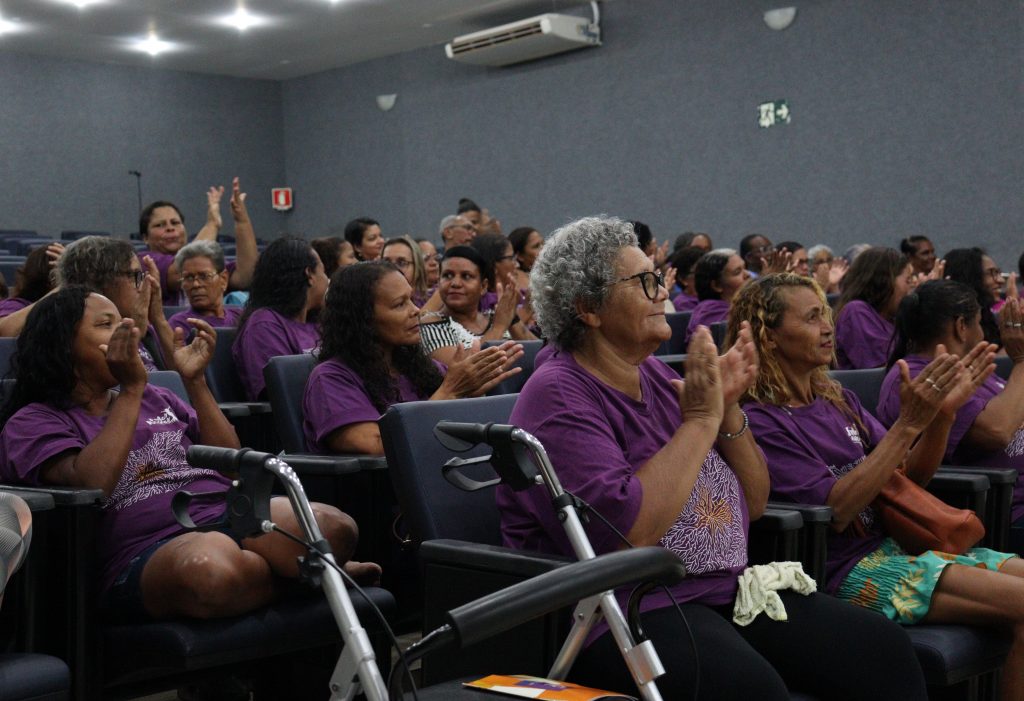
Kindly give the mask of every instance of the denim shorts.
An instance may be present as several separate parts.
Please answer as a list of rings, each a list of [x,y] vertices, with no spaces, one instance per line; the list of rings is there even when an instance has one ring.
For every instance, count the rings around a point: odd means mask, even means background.
[[[154,619],[145,609],[141,589],[141,576],[148,561],[161,546],[185,533],[184,531],[154,542],[132,559],[119,574],[111,587],[101,595],[99,605],[104,617],[115,622],[142,622]],[[232,534],[229,524],[225,521],[214,524],[210,531],[224,533],[241,546],[241,540]]]

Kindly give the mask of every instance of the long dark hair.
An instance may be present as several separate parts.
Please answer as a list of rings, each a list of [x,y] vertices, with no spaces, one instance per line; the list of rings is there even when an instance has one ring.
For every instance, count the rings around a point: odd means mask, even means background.
[[[18,297],[32,302],[36,302],[49,292],[54,286],[54,278],[47,253],[47,246],[43,245],[30,252],[24,262],[16,271],[15,281]]]
[[[484,260],[488,271],[486,282],[489,290],[496,291],[496,274],[495,267],[499,259],[505,252],[510,245],[510,241],[503,235],[495,232],[488,232],[476,236],[470,243],[470,247],[477,251]]]
[[[888,368],[909,354],[918,353],[942,337],[947,323],[962,318],[966,321],[973,319],[980,309],[975,292],[965,284],[951,280],[937,280],[926,282],[905,296],[900,304],[895,318],[896,344],[888,362]]]
[[[998,322],[990,308],[997,302],[984,281],[983,258],[986,254],[983,249],[976,247],[955,249],[949,251],[944,258],[946,262],[945,272],[946,278],[963,283],[974,291],[981,309],[981,323],[985,336],[985,340],[1002,346]]]
[[[20,409],[31,403],[40,402],[63,408],[71,406],[71,394],[76,381],[72,351],[77,329],[83,317],[86,300],[91,292],[84,286],[70,285],[41,300],[34,305],[19,336],[8,377],[15,380],[14,388],[0,411],[0,423],[5,423]]]
[[[308,287],[307,271],[315,270],[320,258],[306,240],[293,237],[284,237],[275,240],[262,252],[256,264],[250,288],[250,295],[239,323],[239,333],[253,312],[261,308],[268,308],[287,318],[295,318],[305,306]]]
[[[837,318],[843,307],[850,302],[857,300],[864,301],[879,313],[894,293],[896,279],[910,263],[906,256],[892,248],[880,247],[872,247],[859,254],[855,259],[843,279],[840,297],[835,310]]]
[[[409,379],[419,394],[430,396],[440,387],[443,377],[431,359],[424,354],[419,344],[393,348],[392,367],[387,365],[375,327],[375,299],[379,281],[387,274],[393,272],[403,274],[397,267],[386,261],[369,261],[355,264],[338,270],[332,278],[321,318],[321,347],[319,353],[319,363],[336,358],[343,362],[362,378],[366,390],[375,407],[383,413],[388,406],[399,401],[399,389],[391,373],[392,369]]]

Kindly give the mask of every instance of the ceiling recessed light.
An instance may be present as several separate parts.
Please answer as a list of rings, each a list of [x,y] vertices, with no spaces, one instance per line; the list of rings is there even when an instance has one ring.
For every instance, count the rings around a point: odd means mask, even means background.
[[[257,26],[263,22],[257,17],[251,14],[243,7],[239,6],[235,12],[222,18],[220,22],[239,31],[244,31],[254,26]]]
[[[19,31],[23,28],[21,24],[13,21],[7,20],[0,16],[0,35],[11,33],[15,33]]]
[[[134,41],[133,47],[137,50],[145,52],[152,56],[156,56],[161,53],[176,47],[173,43],[159,39],[155,33],[151,32],[146,39]]]

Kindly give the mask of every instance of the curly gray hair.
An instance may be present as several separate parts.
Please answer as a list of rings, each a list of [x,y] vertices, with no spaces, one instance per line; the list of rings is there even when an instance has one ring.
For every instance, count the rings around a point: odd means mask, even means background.
[[[68,245],[58,260],[56,273],[59,286],[82,285],[95,292],[104,293],[118,277],[129,271],[132,259],[137,255],[132,245],[124,240],[98,236],[86,236]]]
[[[537,322],[550,342],[566,352],[576,350],[581,344],[586,328],[579,317],[579,306],[593,310],[601,309],[608,293],[608,286],[615,282],[615,262],[624,247],[639,245],[631,223],[612,217],[602,216],[583,218],[572,222],[555,231],[546,241],[530,274],[530,290]]]
[[[221,273],[225,268],[225,261],[222,247],[217,243],[213,241],[203,240],[196,240],[182,247],[175,256],[174,262],[178,270],[181,271],[185,262],[191,258],[204,257],[209,258],[213,264],[216,272]]]

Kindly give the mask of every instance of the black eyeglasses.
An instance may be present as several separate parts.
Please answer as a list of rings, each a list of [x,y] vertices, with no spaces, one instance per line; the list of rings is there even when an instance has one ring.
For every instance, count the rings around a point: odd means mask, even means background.
[[[130,270],[120,273],[127,277],[132,278],[136,289],[142,288],[141,287],[146,275],[145,271],[139,270]]]
[[[641,287],[646,297],[654,302],[657,298],[659,287],[666,288],[666,283],[664,274],[660,272],[644,271],[637,274],[616,280],[612,285],[637,279],[641,281]]]

